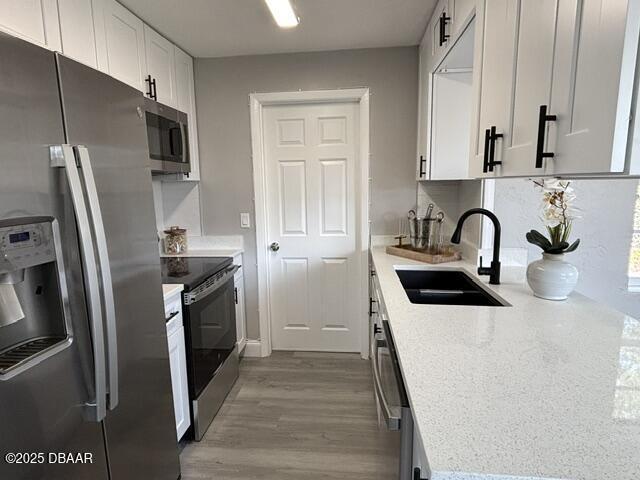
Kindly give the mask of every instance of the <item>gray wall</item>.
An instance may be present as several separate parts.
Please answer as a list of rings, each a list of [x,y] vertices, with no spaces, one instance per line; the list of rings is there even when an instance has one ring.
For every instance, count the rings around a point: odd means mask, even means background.
[[[201,170],[200,192],[204,235],[243,235],[245,246],[245,278],[248,338],[258,339],[256,256],[249,111],[248,95],[253,92],[269,92],[366,87],[371,89],[370,115],[371,175],[373,179],[371,191],[372,203],[371,210],[372,234],[397,234],[398,218],[415,204],[415,170],[418,79],[418,47],[393,48],[218,58],[200,58],[195,60],[195,76]],[[252,229],[240,229],[239,212],[252,212]]]
[[[576,204],[582,211],[581,218],[574,221],[571,238],[581,238],[581,244],[576,251],[566,256],[567,260],[577,266],[580,272],[579,282],[576,290],[584,295],[609,305],[636,318],[640,318],[640,293],[628,292],[628,265],[633,226],[633,216],[638,184],[638,179],[610,179],[606,180],[572,180],[577,197]],[[544,226],[539,217],[540,202],[541,196],[530,181],[519,179],[501,179],[495,181],[495,212],[502,224],[502,246],[528,248],[528,261],[540,258],[540,249],[526,242],[525,233],[531,229],[536,229],[544,233]]]

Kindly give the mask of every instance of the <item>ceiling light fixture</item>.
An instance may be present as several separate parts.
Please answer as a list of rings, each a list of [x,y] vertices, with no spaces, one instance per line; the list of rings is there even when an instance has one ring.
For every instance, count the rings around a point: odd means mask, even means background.
[[[290,0],[265,0],[272,15],[278,26],[282,28],[292,28],[297,26],[300,20],[295,13],[291,4]]]

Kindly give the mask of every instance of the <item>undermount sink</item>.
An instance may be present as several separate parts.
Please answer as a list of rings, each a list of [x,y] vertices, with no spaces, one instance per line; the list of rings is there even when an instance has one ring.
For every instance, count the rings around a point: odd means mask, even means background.
[[[508,305],[492,295],[477,283],[465,272],[458,270],[430,270],[397,268],[396,273],[411,303],[418,304],[458,305],[489,306],[499,307]]]

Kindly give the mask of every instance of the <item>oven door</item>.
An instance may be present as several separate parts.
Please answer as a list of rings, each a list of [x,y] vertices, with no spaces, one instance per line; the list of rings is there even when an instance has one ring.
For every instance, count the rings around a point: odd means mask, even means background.
[[[152,171],[158,173],[189,173],[191,170],[190,166],[187,115],[176,110],[147,99],[145,104],[146,110],[145,114],[146,118],[148,147],[151,166]]]
[[[187,356],[188,371],[190,378],[189,387],[191,400],[197,398],[213,377],[218,369],[234,350],[236,343],[236,328],[234,286],[233,276],[235,269],[231,266],[219,280],[208,285],[205,283],[185,294],[185,299],[191,294],[192,302],[186,306],[188,319],[186,332]]]

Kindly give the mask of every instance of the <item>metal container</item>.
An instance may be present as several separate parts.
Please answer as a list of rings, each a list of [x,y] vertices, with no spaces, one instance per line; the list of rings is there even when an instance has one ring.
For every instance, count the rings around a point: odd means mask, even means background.
[[[434,219],[416,217],[412,220],[409,221],[410,227],[410,238],[412,247],[418,249],[423,249],[427,247],[431,225]]]

